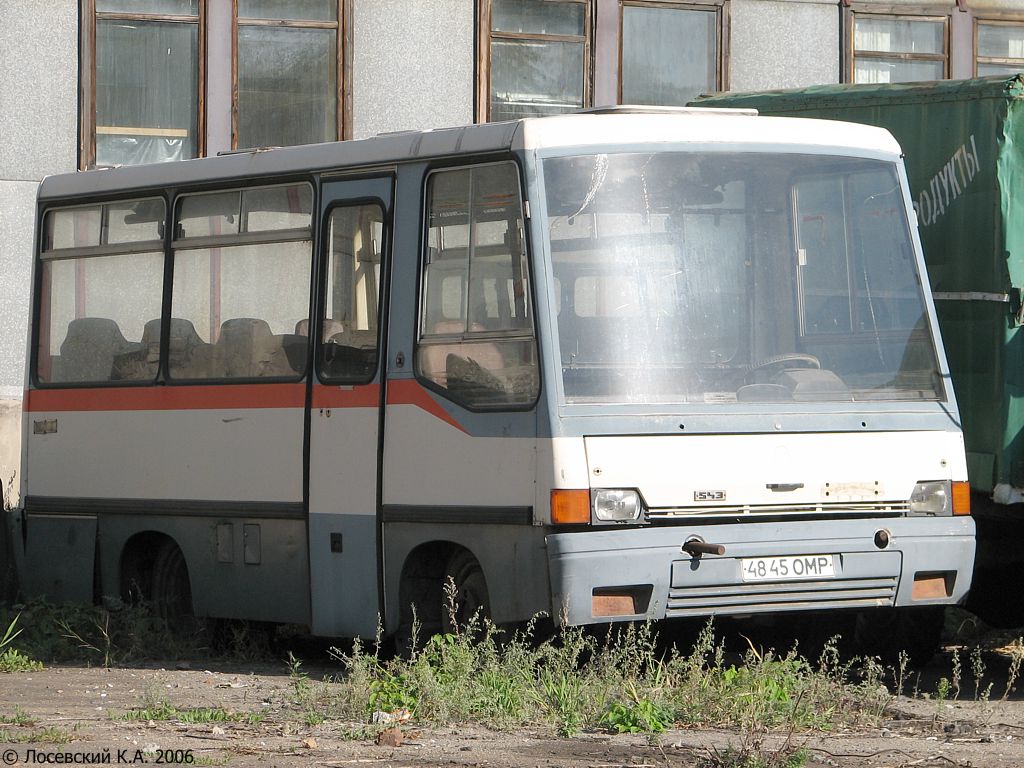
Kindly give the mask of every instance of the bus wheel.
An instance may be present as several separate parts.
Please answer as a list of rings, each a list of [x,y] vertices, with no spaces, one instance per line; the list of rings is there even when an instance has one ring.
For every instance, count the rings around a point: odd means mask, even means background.
[[[909,666],[915,668],[924,667],[940,648],[944,622],[945,611],[943,606],[920,608],[879,609],[865,612],[858,615],[854,634],[856,646],[861,653],[880,657],[883,663],[894,666],[899,665],[901,652],[905,653]]]
[[[484,622],[489,621],[491,616],[489,598],[483,571],[474,556],[466,550],[458,550],[450,559],[445,570],[444,585],[445,605],[442,612],[442,625],[445,633],[454,633],[476,622],[476,629],[484,630]]]
[[[172,632],[192,631],[194,621],[190,583],[187,567],[183,554],[178,546],[169,541],[162,545],[154,560],[151,581],[151,600],[154,612],[159,618],[163,620]]]

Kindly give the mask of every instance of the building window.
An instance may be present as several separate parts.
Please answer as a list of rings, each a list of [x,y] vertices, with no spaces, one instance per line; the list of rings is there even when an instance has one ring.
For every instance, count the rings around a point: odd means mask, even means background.
[[[286,0],[237,0],[237,40],[235,64],[237,83],[237,104],[233,146],[240,148],[325,142],[339,139],[340,69],[340,9],[338,0],[308,0],[303,3]]]
[[[851,65],[848,69],[850,81],[856,83],[891,83],[938,80],[948,78],[949,66],[948,39],[949,16],[924,16],[888,15],[854,12],[848,17],[852,22],[851,49]]]
[[[625,104],[683,106],[700,94],[715,91],[720,85],[720,37],[723,9],[721,4],[699,6],[644,2],[623,1],[621,5],[621,68],[619,102]]]
[[[349,4],[341,0],[82,0],[82,37],[80,166],[124,165],[192,158],[228,149],[313,143],[343,139],[350,99],[345,98],[346,66]]]
[[[483,119],[496,121],[562,113],[589,105],[590,87],[589,65],[590,5],[579,0],[481,0],[481,29],[488,30],[480,48],[486,51],[481,70],[481,102],[486,111]]]
[[[478,81],[477,120],[494,121],[563,113],[596,104],[615,103],[682,106],[700,93],[724,88],[728,0],[478,0]]]
[[[86,117],[82,133],[82,154],[84,166],[143,163],[195,157],[202,152],[201,122],[199,93],[202,80],[202,4],[200,0],[149,0],[140,3],[129,0],[86,0],[85,5],[92,5],[84,32],[91,41],[91,66],[83,80],[83,104]]]
[[[976,20],[975,41],[976,53],[975,72],[976,76],[997,75],[1013,75],[1024,71],[1024,23],[1017,21]]]

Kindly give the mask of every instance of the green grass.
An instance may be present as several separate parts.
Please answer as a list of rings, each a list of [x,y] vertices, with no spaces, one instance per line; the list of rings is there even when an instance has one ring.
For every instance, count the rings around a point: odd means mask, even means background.
[[[68,744],[71,740],[71,735],[66,731],[52,727],[42,729],[26,731],[15,731],[0,729],[0,744],[28,743],[59,744]]]
[[[26,714],[22,708],[15,706],[13,713],[11,716],[0,714],[0,724],[24,726],[30,726],[34,725],[34,721]]]
[[[194,765],[199,766],[219,766],[226,765],[231,759],[231,755],[227,753],[222,753],[216,757],[212,756],[200,755],[195,757]]]
[[[532,624],[517,634],[507,635],[484,622],[457,633],[432,637],[408,658],[387,659],[357,643],[350,652],[332,651],[344,670],[331,695],[315,695],[309,679],[293,674],[294,699],[315,716],[373,723],[375,713],[406,717],[425,724],[442,725],[471,722],[502,730],[541,725],[567,737],[585,729],[654,734],[672,727],[736,727],[749,730],[823,730],[878,722],[891,696],[881,683],[882,667],[870,661],[840,663],[834,644],[813,664],[794,652],[779,654],[750,647],[739,659],[727,653],[710,622],[689,651],[665,650],[650,623],[613,628],[602,638],[570,626],[544,642],[537,642]]]
[[[244,662],[273,660],[267,633],[245,622],[201,622],[200,631],[188,635],[174,632],[146,604],[123,606],[113,611],[100,606],[76,603],[53,604],[42,601],[34,601],[14,609],[0,605],[0,628],[10,625],[7,634],[0,634],[0,672],[39,669],[36,660],[51,664],[70,662],[108,667],[151,660],[164,661],[216,657]],[[17,637],[17,652],[9,654],[15,637]]]
[[[18,650],[13,644],[15,639],[22,634],[23,629],[16,628],[20,617],[19,613],[8,620],[6,629],[0,636],[0,672],[7,673],[34,671],[42,668],[42,664]]]
[[[111,719],[134,722],[159,721],[174,721],[191,725],[200,724],[230,722],[242,722],[255,725],[263,720],[263,713],[237,713],[219,707],[207,708],[192,708],[180,709],[171,705],[167,700],[163,700],[142,708],[120,713],[111,713]]]

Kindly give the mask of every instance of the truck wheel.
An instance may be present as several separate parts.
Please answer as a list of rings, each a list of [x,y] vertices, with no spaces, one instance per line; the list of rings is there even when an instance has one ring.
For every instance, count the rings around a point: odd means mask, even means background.
[[[886,664],[894,666],[898,664],[901,651],[905,652],[910,666],[916,668],[925,666],[939,649],[943,632],[945,611],[942,605],[920,608],[901,608],[867,611],[858,615],[854,632],[855,643],[858,651],[866,655],[877,656]]]
[[[150,600],[155,614],[164,621],[170,630],[175,633],[192,631],[195,623],[193,611],[190,582],[186,563],[183,554],[177,545],[168,541],[160,549],[155,557],[152,572]]]
[[[479,623],[491,618],[489,598],[483,572],[479,564],[472,554],[465,550],[460,550],[453,555],[447,564],[444,581],[446,602],[442,612],[442,624],[444,632],[453,633],[470,624],[475,618]],[[449,582],[454,586],[454,607],[447,604],[450,589]]]

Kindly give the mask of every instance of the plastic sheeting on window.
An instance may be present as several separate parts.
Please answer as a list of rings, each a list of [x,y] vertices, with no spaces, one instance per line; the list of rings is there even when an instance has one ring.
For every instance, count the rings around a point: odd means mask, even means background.
[[[194,143],[188,140],[179,138],[171,139],[167,138],[120,136],[106,136],[98,135],[97,142],[96,164],[100,166],[115,165],[131,165],[162,162],[172,160],[188,159],[195,156]],[[186,142],[189,146],[186,150]]]

